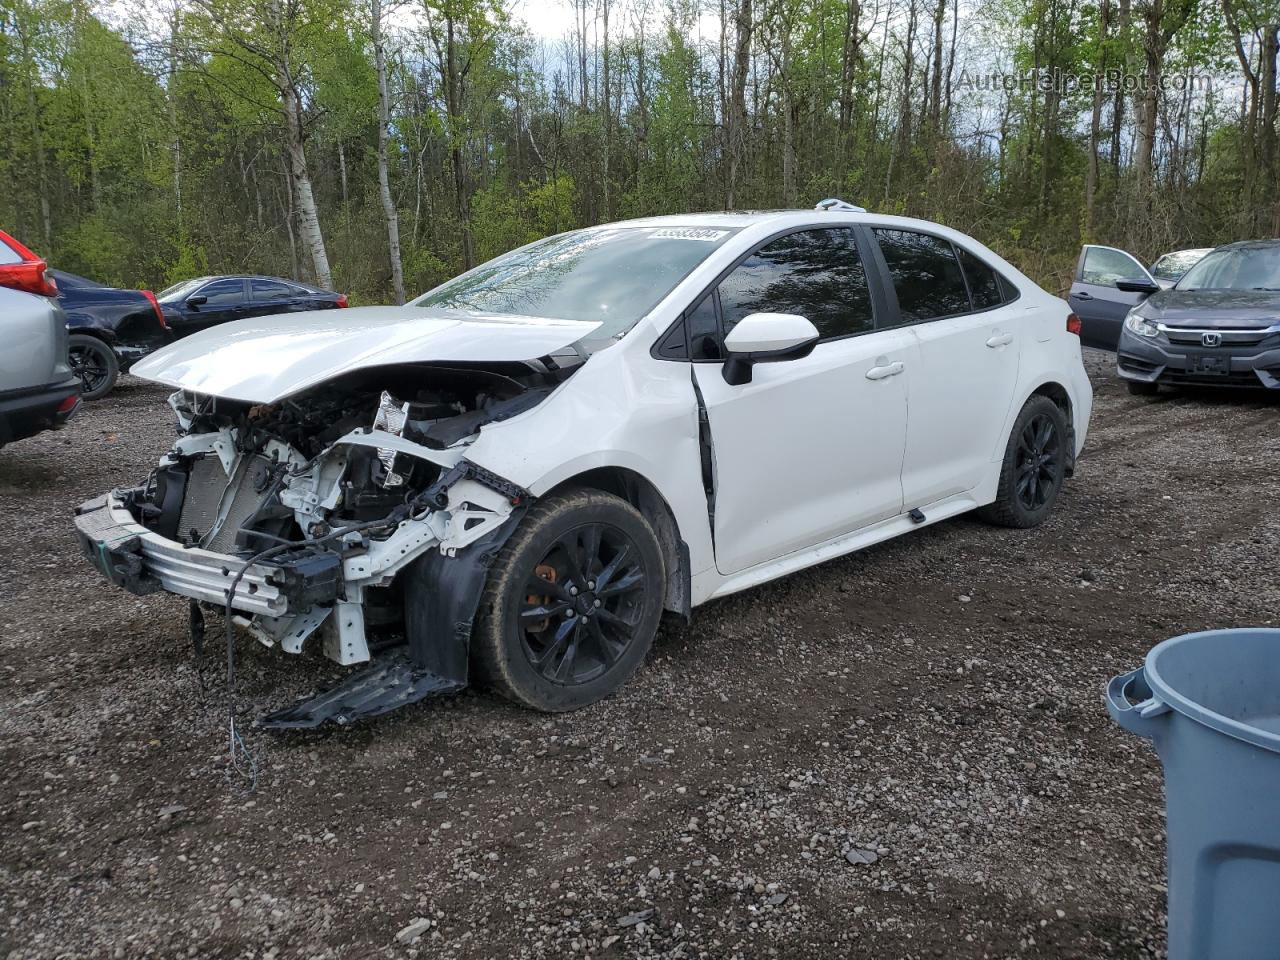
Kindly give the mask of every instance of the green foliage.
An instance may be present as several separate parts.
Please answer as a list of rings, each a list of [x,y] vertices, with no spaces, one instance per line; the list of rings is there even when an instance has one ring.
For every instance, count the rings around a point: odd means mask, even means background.
[[[387,14],[389,175],[409,293],[426,289],[460,270],[468,247],[479,261],[544,235],[621,217],[722,208],[732,188],[735,206],[783,206],[789,182],[798,206],[834,194],[876,209],[946,222],[985,241],[1052,289],[1061,287],[1083,238],[1130,247],[1140,256],[1280,229],[1278,162],[1280,132],[1247,118],[1261,113],[1243,82],[1222,0],[1201,0],[1197,15],[1175,29],[1162,61],[1165,73],[1211,76],[1212,88],[1161,94],[1153,174],[1139,183],[1133,168],[1133,97],[1101,98],[1094,208],[1085,212],[1093,93],[1087,83],[1052,96],[1032,84],[980,91],[961,84],[961,75],[1053,73],[1074,77],[1106,69],[1138,70],[1144,62],[1146,0],[1132,0],[1130,25],[1102,21],[1103,0],[962,0],[954,64],[950,61],[952,0],[906,4],[849,6],[849,0],[753,0],[746,91],[747,125],[735,150],[727,125],[739,0],[609,0],[610,26],[603,34],[603,0],[588,1],[587,40],[543,43],[524,30],[501,0],[408,0]],[[207,0],[183,5],[178,23],[120,22],[122,7],[100,0],[0,0],[0,197],[0,222],[65,267],[105,282],[158,287],[196,273],[247,270],[305,278],[310,270],[288,172],[281,83],[294,85],[301,105],[307,167],[337,285],[359,302],[377,302],[390,294],[387,230],[377,180],[377,94],[367,0]],[[1280,2],[1231,0],[1256,72],[1261,28]],[[940,40],[950,88],[940,81],[934,41]],[[846,129],[839,120],[844,97],[853,107]],[[947,103],[931,101],[936,77]]]

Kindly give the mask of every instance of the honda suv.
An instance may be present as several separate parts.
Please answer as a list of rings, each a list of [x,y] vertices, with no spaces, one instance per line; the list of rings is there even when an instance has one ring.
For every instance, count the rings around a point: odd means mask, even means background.
[[[0,230],[0,330],[5,348],[0,353],[0,446],[61,425],[76,411],[80,396],[80,382],[69,365],[66,317],[56,300],[57,286],[47,274],[46,263],[9,235]]]

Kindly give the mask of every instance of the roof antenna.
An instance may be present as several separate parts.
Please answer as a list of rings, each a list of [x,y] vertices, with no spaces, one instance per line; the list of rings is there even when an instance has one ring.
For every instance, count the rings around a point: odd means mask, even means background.
[[[829,198],[821,200],[813,209],[828,212],[865,213],[868,211],[863,207],[854,205],[837,198]]]

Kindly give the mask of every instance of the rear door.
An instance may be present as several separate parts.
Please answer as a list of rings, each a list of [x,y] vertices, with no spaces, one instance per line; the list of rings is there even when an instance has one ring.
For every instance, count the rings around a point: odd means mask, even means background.
[[[906,381],[916,350],[907,331],[878,331],[874,324],[873,298],[857,229],[830,226],[790,232],[767,242],[738,264],[688,316],[692,356],[705,361],[719,356],[718,342],[743,316],[760,311],[801,314],[815,324],[823,339],[805,359],[754,365],[750,384],[726,384],[720,362],[694,362],[694,377],[708,417],[714,456],[714,530],[717,569],[727,575],[802,550],[900,513],[902,505],[900,474],[906,426]]]
[[[250,280],[251,300],[246,316],[261,316],[312,309],[309,293],[296,286],[283,281],[269,278],[254,278]]]
[[[1023,312],[1010,302],[1016,288],[1000,279],[995,270],[973,253],[958,247],[946,238],[912,230],[872,228],[892,287],[891,320],[910,330],[919,342],[919,358],[908,384],[908,426],[902,472],[904,509],[920,508],[974,488],[990,472],[992,459],[1004,446],[1003,428],[1017,382],[1020,347],[1027,334]]]
[[[1144,300],[1149,294],[1121,291],[1116,287],[1117,281],[1128,280],[1156,284],[1155,280],[1138,259],[1121,249],[1097,245],[1085,245],[1078,260],[1076,272],[1068,299],[1073,311],[1082,319],[1081,340],[1085,345],[1115,351],[1124,317],[1132,307]]]

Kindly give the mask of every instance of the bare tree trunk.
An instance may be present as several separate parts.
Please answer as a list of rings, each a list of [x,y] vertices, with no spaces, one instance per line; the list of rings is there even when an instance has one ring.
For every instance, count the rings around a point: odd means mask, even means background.
[[[390,105],[385,52],[382,31],[382,0],[372,0],[371,34],[375,63],[376,80],[378,89],[377,160],[380,199],[382,204],[387,235],[394,303],[401,304],[405,299],[405,294],[400,242],[398,215],[390,187],[389,176],[388,146],[390,119]],[[344,199],[346,193],[344,176]]]
[[[170,127],[172,136],[171,143],[175,208],[179,225],[182,221],[183,211],[182,176],[182,144],[178,122],[176,95],[177,69],[177,48],[180,24],[180,8],[175,4],[170,23],[170,38],[168,64],[168,78],[167,101]]]
[[[52,244],[52,223],[49,199],[49,187],[44,146],[35,90],[35,72],[37,68],[30,48],[28,35],[22,27],[15,22],[16,31],[20,39],[23,62],[23,73],[25,78],[31,136],[31,145],[35,156],[42,228],[46,247]]]
[[[1088,163],[1085,190],[1085,240],[1092,240],[1096,211],[1096,197],[1099,175],[1099,144],[1103,95],[1103,80],[1107,67],[1107,47],[1110,37],[1109,33],[1111,14],[1110,0],[1101,0],[1099,15],[1100,46],[1101,52],[1098,63],[1098,69],[1094,81],[1090,126]]]
[[[735,21],[736,36],[733,68],[730,91],[730,145],[730,167],[725,207],[732,209],[736,204],[737,181],[741,174],[747,142],[746,133],[747,115],[745,94],[753,26],[752,0],[739,0]]]
[[[284,106],[287,149],[298,217],[301,240],[310,257],[315,282],[322,288],[332,289],[333,281],[322,232],[316,203],[306,162],[301,101],[297,91],[287,74],[280,76],[279,91]]]
[[[1277,62],[1280,44],[1280,25],[1264,26],[1260,68],[1262,101],[1261,155],[1264,187],[1263,195],[1270,197],[1271,205],[1269,230],[1264,220],[1264,229],[1272,235],[1280,233],[1280,185],[1277,168]]]

